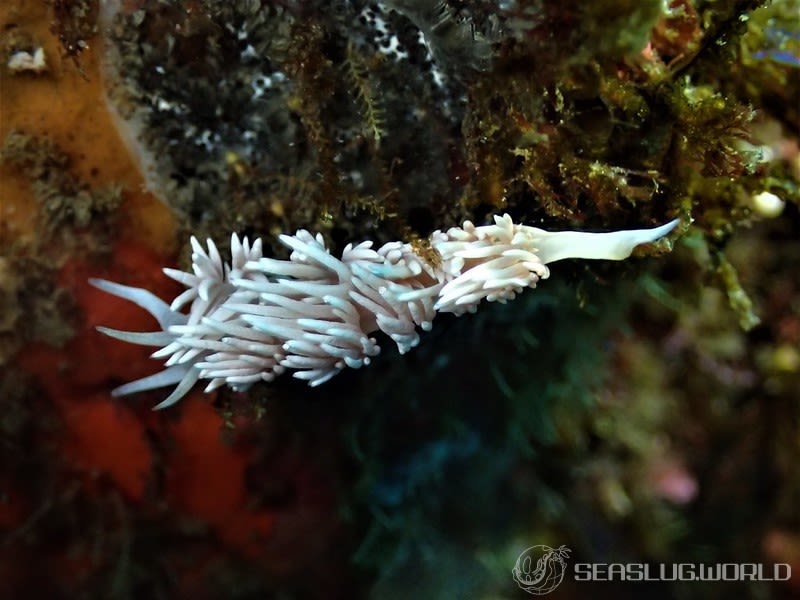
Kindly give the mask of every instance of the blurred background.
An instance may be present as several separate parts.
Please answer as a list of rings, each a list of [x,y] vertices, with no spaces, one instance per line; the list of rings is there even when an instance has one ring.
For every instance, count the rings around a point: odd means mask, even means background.
[[[318,1],[266,0],[5,0],[0,15],[0,598],[377,598],[528,598],[510,575],[520,553],[537,544],[571,549],[566,576],[550,597],[791,598],[800,595],[800,329],[800,4],[795,0],[606,0]],[[263,238],[268,255],[287,257],[274,236],[302,227],[321,232],[336,252],[351,240],[424,242],[432,231],[506,212],[529,226],[596,231],[649,227],[680,217],[676,232],[623,262],[564,261],[551,266],[551,278],[506,305],[484,304],[475,316],[440,315],[417,349],[401,357],[387,338],[371,367],[342,373],[318,389],[288,377],[241,392],[193,393],[168,411],[152,412],[164,390],[112,399],[112,388],[160,369],[145,349],[100,336],[95,325],[142,332],[156,327],[144,310],[88,286],[88,277],[100,277],[150,290],[168,301],[181,291],[160,268],[188,268],[190,234],[226,249],[231,232]],[[794,577],[784,582],[575,582],[569,565],[576,563],[765,563],[789,563]]]

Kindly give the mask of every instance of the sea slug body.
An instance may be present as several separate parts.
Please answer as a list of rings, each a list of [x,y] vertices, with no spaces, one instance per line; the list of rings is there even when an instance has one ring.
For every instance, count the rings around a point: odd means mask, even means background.
[[[547,264],[567,258],[623,260],[637,245],[652,242],[666,235],[677,225],[677,219],[657,228],[606,233],[554,232],[514,223],[508,214],[494,217],[493,225],[477,226],[467,220],[462,226],[432,233],[430,247],[440,256],[435,265],[418,255],[408,243],[390,242],[375,250],[371,241],[347,245],[339,259],[329,252],[322,237],[300,229],[294,236],[280,235],[280,242],[292,250],[288,261],[263,257],[261,241],[231,237],[231,263],[225,263],[211,239],[205,248],[192,237],[192,273],[164,268],[165,274],[188,288],[169,305],[148,291],[97,279],[90,281],[100,289],[133,302],[150,312],[158,322],[161,330],[148,333],[128,332],[99,327],[101,332],[125,341],[158,347],[151,357],[165,360],[165,370],[114,389],[114,396],[175,385],[173,392],[154,408],[161,409],[176,403],[201,379],[208,381],[206,392],[226,385],[242,391],[255,382],[268,381],[288,370],[314,387],[325,382],[346,367],[361,368],[381,351],[372,333],[380,330],[392,339],[402,354],[419,344],[418,328],[430,330],[437,312],[474,313],[482,300],[505,302],[550,276]]]

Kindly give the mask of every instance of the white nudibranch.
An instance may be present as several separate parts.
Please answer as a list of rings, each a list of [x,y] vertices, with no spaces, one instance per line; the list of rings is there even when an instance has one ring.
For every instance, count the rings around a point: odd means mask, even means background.
[[[434,263],[417,254],[410,243],[390,242],[375,250],[371,241],[347,245],[339,259],[329,253],[322,236],[299,230],[294,236],[282,235],[279,240],[292,251],[287,261],[263,257],[260,238],[250,245],[248,238],[231,237],[231,263],[225,263],[211,239],[205,249],[192,237],[192,273],[164,268],[164,274],[188,287],[169,305],[145,290],[96,279],[90,281],[96,287],[141,306],[157,319],[161,330],[148,333],[129,332],[97,327],[101,332],[127,342],[160,347],[151,357],[165,360],[165,370],[114,389],[115,396],[175,385],[173,392],[155,408],[166,408],[181,399],[199,379],[207,380],[207,392],[225,385],[240,391],[258,381],[270,381],[288,369],[314,387],[325,382],[346,367],[359,368],[381,351],[372,333],[380,330],[391,338],[402,354],[419,344],[418,327],[429,331],[437,312],[460,314],[476,311],[481,300],[505,302],[550,275],[547,264],[569,258],[621,260],[628,257],[637,245],[652,242],[666,235],[677,225],[678,219],[658,228],[605,233],[553,232],[514,223],[508,214],[494,217],[494,224],[476,227],[472,222],[431,234],[430,245],[439,257]]]

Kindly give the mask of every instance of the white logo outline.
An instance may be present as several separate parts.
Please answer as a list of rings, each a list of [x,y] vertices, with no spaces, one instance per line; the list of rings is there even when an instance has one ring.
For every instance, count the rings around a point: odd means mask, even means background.
[[[569,558],[570,549],[563,545],[556,549],[546,545],[536,545],[528,548],[520,554],[512,571],[513,578],[520,588],[533,595],[545,595],[556,589],[563,581],[566,569],[566,559]],[[535,568],[532,562],[536,559]]]

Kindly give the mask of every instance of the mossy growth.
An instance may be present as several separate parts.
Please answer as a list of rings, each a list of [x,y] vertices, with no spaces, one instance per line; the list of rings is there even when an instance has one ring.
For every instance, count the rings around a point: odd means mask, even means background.
[[[20,348],[31,342],[41,342],[60,348],[73,337],[80,312],[70,290],[58,287],[56,282],[57,270],[42,258],[23,256],[13,250],[0,258],[0,298],[3,308],[0,324],[0,365],[7,364]]]
[[[755,99],[748,75],[766,61],[759,90],[780,90],[792,72],[790,10],[751,0],[643,2],[508,2],[498,9],[481,2],[391,2],[384,6],[347,2],[274,5],[205,1],[192,8],[150,0],[133,12],[118,11],[113,30],[114,51],[110,60],[115,100],[122,113],[134,115],[147,153],[156,156],[160,193],[194,235],[215,237],[223,247],[231,230],[252,235],[272,234],[304,227],[325,232],[335,248],[350,240],[417,238],[466,218],[481,222],[491,212],[509,211],[518,219],[555,228],[620,228],[654,224],[678,215],[702,229],[712,243],[751,221],[750,198],[764,190],[794,189],[792,176],[780,161],[758,161],[749,146],[752,123],[769,117],[748,104]],[[771,114],[788,126],[797,118]],[[791,98],[782,92],[777,107]]]
[[[100,232],[112,219],[122,200],[122,189],[113,186],[96,190],[70,172],[70,158],[50,138],[31,135],[17,131],[11,131],[0,150],[0,161],[10,165],[29,180],[34,194],[40,204],[39,221],[46,236],[52,237],[69,231],[73,233],[94,224]]]
[[[58,285],[57,279],[60,267],[73,253],[96,257],[108,254],[117,209],[122,201],[121,188],[114,187],[96,190],[70,172],[70,158],[50,139],[13,131],[7,137],[0,149],[0,161],[28,180],[39,205],[35,220],[36,235],[13,240],[0,223],[0,295],[4,309],[0,323],[0,364],[5,363],[26,343],[38,341],[61,347],[73,336],[79,315],[77,305],[71,291]],[[55,245],[59,252],[52,252]]]
[[[51,32],[56,35],[61,45],[64,58],[70,58],[82,76],[86,77],[80,65],[80,56],[89,46],[90,41],[94,39],[98,32],[98,19],[100,8],[100,0],[51,0],[49,3],[52,11]]]

